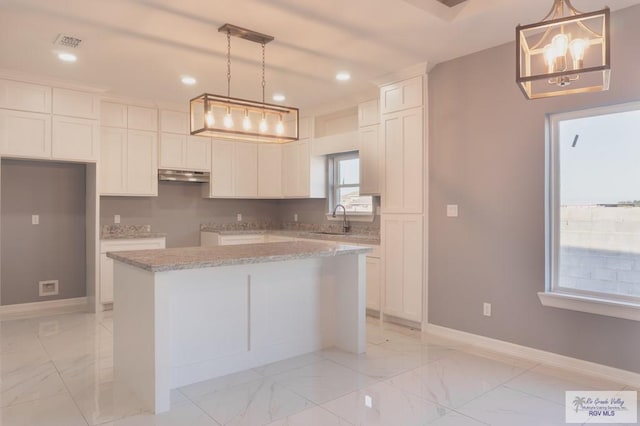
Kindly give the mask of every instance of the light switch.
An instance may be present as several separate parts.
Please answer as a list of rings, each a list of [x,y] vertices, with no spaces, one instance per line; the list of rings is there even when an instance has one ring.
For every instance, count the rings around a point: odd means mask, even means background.
[[[447,217],[458,217],[458,205],[447,205],[446,211]]]
[[[298,215],[296,212],[294,215],[294,222],[298,222]]]
[[[114,215],[114,223],[116,224],[120,224],[121,220],[121,216],[119,215]]]
[[[242,221],[242,215],[241,213],[237,213],[237,221],[240,222]]]
[[[32,225],[38,225],[39,223],[39,215],[32,215]]]

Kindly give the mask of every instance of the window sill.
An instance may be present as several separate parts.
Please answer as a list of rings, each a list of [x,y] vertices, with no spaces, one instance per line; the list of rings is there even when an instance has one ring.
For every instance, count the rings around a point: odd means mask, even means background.
[[[538,296],[541,302],[544,306],[571,310],[590,313],[635,321],[640,321],[640,305],[628,302],[614,301],[592,297],[581,296],[572,294],[545,292],[539,292]]]
[[[356,214],[350,213],[352,214],[347,214],[347,220],[353,222],[373,222],[376,217],[372,214],[364,213],[366,214]],[[342,214],[338,214],[334,218],[331,213],[326,213],[326,217],[328,221],[340,221],[340,222],[344,220]]]

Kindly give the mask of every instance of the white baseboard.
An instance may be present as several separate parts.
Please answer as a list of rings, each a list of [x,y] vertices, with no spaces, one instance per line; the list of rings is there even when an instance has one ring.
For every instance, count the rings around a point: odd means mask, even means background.
[[[88,304],[87,297],[80,297],[76,298],[64,299],[46,301],[27,303],[8,305],[0,306],[0,314],[16,314],[32,312],[52,309],[72,307],[84,307]]]
[[[599,378],[617,382],[636,388],[640,388],[640,374],[633,372],[587,361],[520,345],[457,330],[427,323],[422,331],[428,334],[461,343],[484,350],[495,352],[559,368],[580,374],[594,376]]]

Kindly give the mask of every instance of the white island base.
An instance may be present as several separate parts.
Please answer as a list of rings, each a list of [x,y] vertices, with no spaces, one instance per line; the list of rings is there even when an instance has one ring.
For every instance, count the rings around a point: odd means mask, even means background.
[[[152,272],[119,261],[115,262],[114,345],[115,379],[129,386],[156,414],[170,410],[170,390],[179,387],[329,347],[336,347],[352,353],[363,353],[366,347],[365,326],[365,253],[272,262]]]

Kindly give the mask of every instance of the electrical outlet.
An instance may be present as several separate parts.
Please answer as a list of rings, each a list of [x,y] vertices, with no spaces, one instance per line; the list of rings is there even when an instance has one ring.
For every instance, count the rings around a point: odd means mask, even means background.
[[[294,222],[298,222],[298,214],[296,213],[294,213],[293,220],[294,218]]]
[[[447,217],[458,217],[458,205],[447,205],[446,210]]]
[[[120,224],[121,222],[121,216],[119,215],[114,215],[114,224]]]
[[[240,222],[242,221],[242,215],[241,213],[237,213],[237,221]]]
[[[59,280],[49,280],[45,281],[39,281],[39,297],[51,296],[59,294]]]
[[[32,215],[32,225],[38,225],[39,223],[39,215]]]
[[[492,307],[490,303],[486,303],[486,301],[483,305],[483,315],[487,317],[491,317],[492,313]]]

